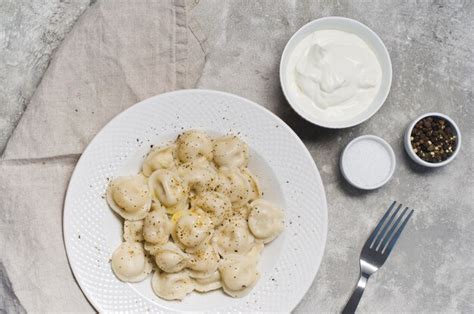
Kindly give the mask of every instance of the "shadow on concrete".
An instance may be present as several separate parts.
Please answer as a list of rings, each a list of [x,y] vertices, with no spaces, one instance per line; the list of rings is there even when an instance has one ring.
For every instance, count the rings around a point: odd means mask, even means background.
[[[298,115],[287,102],[285,97],[280,87],[279,87],[274,91],[279,94],[279,98],[281,100],[276,109],[275,113],[291,127],[303,141],[308,140],[314,142],[321,142],[332,141],[348,129],[331,129],[317,126],[307,121]]]

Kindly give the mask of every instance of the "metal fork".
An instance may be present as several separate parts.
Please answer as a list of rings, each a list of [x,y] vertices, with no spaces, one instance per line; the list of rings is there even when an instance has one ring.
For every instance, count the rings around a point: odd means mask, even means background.
[[[391,205],[378,224],[366,242],[362,250],[360,258],[360,278],[354,291],[343,310],[342,314],[350,313],[354,313],[358,305],[370,276],[378,270],[384,263],[391,252],[402,232],[405,226],[415,210],[406,207],[399,216],[398,214],[403,205],[401,203],[392,214],[392,211],[398,202],[394,201]]]

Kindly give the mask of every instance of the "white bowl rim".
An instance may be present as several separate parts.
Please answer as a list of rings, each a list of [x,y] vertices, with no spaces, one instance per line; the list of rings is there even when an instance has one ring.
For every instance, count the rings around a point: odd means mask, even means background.
[[[393,150],[389,143],[382,138],[378,136],[374,135],[363,135],[355,138],[348,143],[344,149],[343,153],[341,155],[340,162],[340,166],[341,172],[344,178],[352,185],[362,190],[372,190],[377,189],[385,185],[392,177],[396,168],[396,158]],[[350,179],[345,173],[343,163],[343,159],[348,149],[354,144],[364,139],[368,139],[376,141],[381,144],[385,147],[390,156],[391,161],[391,165],[390,172],[384,180],[378,184],[370,186],[365,186],[359,185],[352,181]]]
[[[445,114],[437,112],[429,112],[420,115],[411,121],[405,132],[404,141],[405,150],[412,160],[418,164],[426,167],[433,168],[441,167],[446,165],[453,161],[458,154],[460,150],[462,141],[461,138],[461,133],[459,128],[457,124],[450,117]],[[437,163],[432,163],[422,160],[413,150],[411,143],[411,134],[414,127],[417,122],[422,119],[430,116],[435,116],[443,118],[449,122],[453,127],[455,131],[457,139],[457,145],[455,150],[449,158],[444,161]]]
[[[329,16],[313,20],[304,25],[295,32],[288,41],[284,49],[280,60],[279,73],[281,89],[287,101],[296,113],[305,120],[313,124],[323,127],[333,129],[339,129],[353,127],[366,121],[372,117],[382,106],[385,102],[390,92],[392,81],[392,65],[390,55],[385,45],[379,36],[371,29],[366,25],[356,20],[345,17],[337,16]],[[346,23],[356,25],[367,30],[368,32],[382,48],[383,57],[387,62],[388,87],[384,93],[380,103],[375,106],[371,105],[367,111],[367,114],[356,119],[345,121],[329,122],[321,120],[316,121],[316,120],[309,116],[292,104],[287,89],[286,84],[283,79],[284,74],[286,71],[284,61],[287,55],[291,52],[289,47],[291,42],[295,41],[297,36],[306,29],[313,27],[316,24],[324,23],[330,21],[338,21],[336,20]]]

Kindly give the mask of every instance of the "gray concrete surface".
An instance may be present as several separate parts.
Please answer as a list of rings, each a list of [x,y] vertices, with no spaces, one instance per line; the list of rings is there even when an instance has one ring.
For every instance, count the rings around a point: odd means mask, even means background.
[[[473,202],[474,185],[473,172],[473,89],[474,7],[471,1],[234,1],[201,0],[192,13],[208,37],[207,61],[198,87],[223,90],[249,98],[270,109],[286,121],[303,139],[315,160],[322,176],[328,198],[329,230],[326,250],[318,275],[310,290],[297,308],[295,313],[324,312],[336,312],[341,310],[357,281],[359,273],[358,260],[361,248],[371,230],[393,199],[416,209],[415,215],[388,261],[378,273],[371,278],[359,308],[361,312],[474,312],[474,232],[472,226],[474,221]],[[378,113],[362,125],[344,130],[329,130],[313,126],[297,116],[285,101],[280,89],[278,68],[279,58],[288,39],[299,27],[316,18],[332,15],[344,16],[356,19],[371,27],[384,41],[391,56],[393,67],[393,82],[390,94],[385,104]],[[452,164],[442,169],[428,171],[418,168],[408,160],[402,146],[402,134],[409,121],[420,114],[429,111],[438,111],[446,113],[458,122],[465,138],[460,155]],[[340,176],[338,161],[342,148],[352,139],[363,134],[375,134],[387,140],[394,149],[398,163],[393,179],[384,187],[374,192],[362,192],[349,187]]]
[[[4,149],[5,145],[28,103],[49,63],[51,57],[55,50],[78,18],[90,4],[91,0],[60,1],[56,0],[0,0],[0,7],[0,136],[0,154]]]
[[[388,261],[370,281],[359,308],[360,312],[474,312],[474,224],[473,133],[473,94],[474,6],[472,2],[456,0],[416,1],[237,1],[202,0],[192,11],[192,18],[201,26],[199,31],[208,38],[202,45],[207,48],[206,63],[198,87],[228,91],[254,100],[281,116],[303,139],[315,160],[323,178],[328,199],[329,229],[325,255],[318,274],[310,290],[295,311],[299,313],[340,311],[358,279],[358,258],[361,248],[372,228],[393,199],[416,209],[415,215]],[[297,116],[286,103],[279,87],[278,65],[280,56],[286,42],[299,27],[316,18],[331,15],[347,16],[363,22],[379,34],[390,52],[393,66],[393,80],[391,92],[385,104],[378,113],[362,125],[344,130],[328,130],[311,125]],[[465,138],[461,152],[452,164],[444,168],[430,171],[417,167],[407,158],[402,145],[402,134],[409,121],[417,115],[429,111],[442,111],[457,121]],[[387,140],[394,148],[398,163],[393,179],[384,188],[371,192],[362,192],[348,186],[341,177],[337,163],[342,149],[352,138],[363,134],[375,134]],[[31,66],[35,53],[17,55],[3,48],[0,57],[1,72],[0,79],[27,82],[7,88],[0,83],[1,110],[0,140],[10,133],[28,98],[21,98],[17,86],[27,86],[30,96],[51,54],[45,53],[40,67]],[[1,1],[1,35],[17,33],[14,37],[27,46],[35,41],[35,51],[45,51],[47,44],[28,38],[28,32],[17,31],[22,19],[5,15],[5,7],[14,12],[27,2]],[[21,312],[21,305],[13,297],[0,305],[15,312]],[[0,294],[7,297],[13,283],[3,279]],[[52,20],[46,17],[36,27],[47,28]],[[70,25],[72,18],[57,23]],[[31,5],[44,3],[36,0]]]

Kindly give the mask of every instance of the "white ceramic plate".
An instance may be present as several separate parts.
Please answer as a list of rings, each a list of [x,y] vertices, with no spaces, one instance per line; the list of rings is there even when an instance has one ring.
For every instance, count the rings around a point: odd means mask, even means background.
[[[392,68],[390,56],[383,42],[377,34],[365,25],[355,20],[347,18],[333,16],[335,17],[326,17],[314,20],[301,27],[291,38],[288,42],[282,54],[280,65],[280,81],[283,92],[288,102],[297,113],[306,120],[314,124],[328,128],[345,128],[357,125],[365,121],[375,114],[385,102],[390,90],[392,78]],[[343,120],[337,121],[327,121],[322,117],[314,115],[309,111],[300,103],[293,99],[297,99],[295,92],[289,87],[288,74],[288,69],[289,59],[296,46],[305,38],[310,34],[319,30],[327,30],[329,29],[338,30],[353,33],[365,41],[375,54],[380,64],[382,71],[382,79],[379,91],[372,103],[365,111],[361,112],[355,116],[350,116]]]
[[[325,246],[327,227],[327,212],[324,188],[314,161],[297,135],[279,118],[264,108],[246,99],[226,93],[206,90],[184,90],[164,94],[142,101],[120,114],[104,127],[93,140],[82,155],[71,178],[65,202],[63,226],[66,249],[70,264],[77,281],[92,305],[100,312],[117,311],[137,312],[180,311],[291,311],[300,301],[311,284],[318,270]],[[232,133],[237,134],[248,143],[251,152],[249,168],[260,178],[264,193],[264,198],[275,202],[285,210],[286,228],[279,238],[265,247],[260,267],[263,276],[249,295],[240,299],[231,298],[219,291],[203,294],[194,292],[181,302],[163,300],[154,295],[151,288],[151,277],[137,284],[129,284],[119,281],[111,271],[109,260],[113,251],[121,243],[122,222],[109,208],[103,196],[109,180],[116,176],[138,172],[142,160],[151,145],[160,145],[174,139],[181,132],[188,129],[201,129],[213,135]]]

